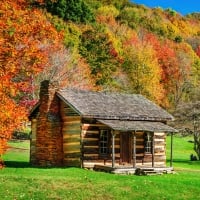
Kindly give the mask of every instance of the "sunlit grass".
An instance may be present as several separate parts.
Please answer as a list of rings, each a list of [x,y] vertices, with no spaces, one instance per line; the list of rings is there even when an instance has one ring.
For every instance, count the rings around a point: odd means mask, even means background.
[[[200,162],[190,162],[190,154],[193,153],[193,144],[187,141],[192,138],[186,138],[174,137],[174,163],[176,174],[170,174],[154,176],[150,176],[116,175],[77,168],[33,168],[28,164],[29,156],[28,157],[29,151],[10,151],[4,157],[6,161],[7,167],[0,171],[0,197],[6,200],[21,199],[25,200],[29,199],[40,200],[52,199],[61,200],[94,200],[116,200],[121,199],[127,200],[131,199],[138,200],[144,199],[145,200],[173,200],[200,199]],[[21,143],[15,144],[17,148],[26,147],[27,144]],[[167,142],[167,148],[169,148],[169,139]]]

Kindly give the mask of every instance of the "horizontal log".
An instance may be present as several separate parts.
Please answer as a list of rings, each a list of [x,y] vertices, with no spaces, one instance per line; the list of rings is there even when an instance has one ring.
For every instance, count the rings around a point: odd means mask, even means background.
[[[72,147],[76,146],[80,148],[80,141],[73,141],[69,142],[63,143],[63,147],[71,148]]]
[[[155,139],[161,139],[165,140],[166,138],[166,136],[162,135],[164,136],[154,136]]]
[[[75,143],[79,142],[80,145],[80,137],[75,137],[77,138],[64,138],[63,141],[64,144],[69,143],[74,143],[75,141]]]
[[[71,145],[72,146],[67,145],[63,145],[63,150],[65,153],[68,152],[80,152],[80,145],[75,146],[74,144],[73,146]]]
[[[155,146],[154,151],[165,151],[165,147],[163,146]]]
[[[91,154],[93,153],[89,154],[84,153],[83,156],[84,157],[92,157],[90,156],[95,157],[99,157],[99,155],[100,154],[96,153]]]
[[[102,124],[82,124],[82,130],[91,130],[95,129],[99,127],[104,128],[105,127],[106,128],[108,127]]]
[[[63,134],[63,139],[67,139],[70,138],[68,139],[75,138],[79,138],[80,140],[80,134],[79,133],[77,134]]]
[[[136,137],[141,136],[143,136],[144,132],[136,132]]]
[[[79,130],[80,132],[81,129],[80,124],[73,124],[75,123],[69,124],[65,123],[64,125],[63,123],[63,129],[66,130]]]
[[[63,119],[63,121],[74,121],[81,122],[81,117],[79,116],[64,116]]]
[[[62,132],[64,134],[79,134],[80,136],[81,131],[79,129],[75,130],[63,129]]]
[[[70,153],[64,154],[64,159],[71,158],[75,158],[78,159],[76,158],[80,159],[81,153],[79,152],[72,152],[74,153]]]
[[[80,149],[70,150],[72,149],[63,149],[64,153],[64,155],[70,154],[73,153],[80,153],[81,152]]]
[[[98,145],[88,146],[89,145],[85,146],[87,145],[83,146],[83,149],[91,149],[98,148],[99,150],[99,146]]]
[[[137,154],[142,153],[144,154],[144,148],[139,148],[141,149],[137,148],[136,150]]]
[[[115,158],[120,158],[120,153],[115,153]]]
[[[164,142],[166,140],[162,139],[155,138],[154,141],[157,142]]]
[[[69,142],[71,143],[67,142],[69,143],[63,143],[63,147],[66,148],[64,147],[69,148],[77,148],[75,147],[80,148],[80,142]]]
[[[157,136],[165,136],[165,133],[162,132],[158,133],[160,132],[155,132],[154,135]]]
[[[142,165],[143,161],[142,159],[137,159],[136,157],[136,164],[140,164],[141,163]]]
[[[120,147],[120,145],[114,145],[116,146],[114,147],[119,149]]]
[[[89,140],[85,140],[82,142],[83,146],[98,146],[99,145],[99,141],[97,140],[93,141]]]
[[[120,149],[119,148],[115,148],[115,155],[119,154],[120,153]]]
[[[136,143],[137,141],[140,142],[144,142],[144,138],[137,138],[136,136]]]
[[[164,141],[158,141],[154,142],[154,145],[157,146],[165,146],[166,144],[166,142]]]
[[[83,151],[82,152],[85,154],[95,154],[93,153],[98,154],[99,154],[99,148],[85,148],[81,150]]]
[[[64,119],[63,120],[63,124],[66,125],[71,125],[75,124],[80,126],[81,129],[81,123],[79,119],[77,120],[67,120],[66,118]]]
[[[136,149],[142,149],[140,148],[144,149],[144,145],[137,145],[136,143]]]
[[[155,156],[165,156],[166,158],[166,153],[164,152],[157,152],[156,151]]]
[[[82,159],[83,161],[88,160],[99,161],[103,161],[103,159],[99,159],[99,157],[98,155],[96,156],[97,155],[93,156],[86,156],[84,155]]]
[[[165,160],[166,159],[166,155],[159,155],[155,154],[154,157],[156,159],[160,159]]]
[[[145,152],[144,157],[145,158],[152,158],[152,154],[146,154]]]
[[[86,133],[84,137],[85,139],[90,138],[99,138],[99,134],[87,133]]]
[[[144,141],[144,136],[143,135],[141,136],[136,136],[136,141]]]
[[[142,156],[143,158],[144,154],[145,153],[136,153],[136,156]]]
[[[83,138],[82,140],[83,142],[88,141],[99,141],[99,138]]]
[[[84,135],[89,134],[99,134],[99,130],[82,130],[82,132],[80,132]]]
[[[139,144],[141,147],[141,144],[144,148],[144,141],[136,141],[136,145],[138,146]]]
[[[165,156],[157,156],[159,157],[154,157],[154,162],[161,162],[165,161]],[[150,157],[144,157],[143,161],[144,163],[148,162],[152,162],[152,158]]]

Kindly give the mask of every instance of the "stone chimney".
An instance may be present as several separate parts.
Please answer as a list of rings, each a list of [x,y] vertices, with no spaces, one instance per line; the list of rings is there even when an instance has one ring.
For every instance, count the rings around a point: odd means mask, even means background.
[[[37,118],[36,138],[35,161],[35,165],[42,166],[61,166],[63,162],[63,138],[61,128],[61,122],[62,124],[60,113],[60,105],[59,100],[55,93],[58,88],[58,84],[51,84],[50,81],[46,80],[41,83],[40,92],[40,101],[39,114]]]

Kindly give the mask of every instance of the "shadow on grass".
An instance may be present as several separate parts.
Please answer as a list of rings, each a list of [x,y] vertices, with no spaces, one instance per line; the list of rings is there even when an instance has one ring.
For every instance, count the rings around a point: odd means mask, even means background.
[[[36,166],[32,165],[28,162],[18,161],[4,161],[5,167],[8,168],[28,168],[43,169],[64,169],[77,168],[79,167],[74,167],[58,166]]]
[[[5,161],[4,163],[6,167],[13,168],[33,168],[33,166],[31,166],[29,162],[15,161]]]
[[[29,163],[30,162],[20,161],[6,161],[3,163],[7,166],[5,167],[14,168],[38,168],[42,169],[51,168],[70,168],[68,167],[63,166],[51,167],[44,167],[34,166]],[[178,159],[174,159],[173,162],[173,164],[177,164],[181,166],[182,164],[187,165],[200,165],[200,161],[194,161],[186,160]],[[169,158],[167,161],[168,165],[170,162]]]
[[[177,164],[181,166],[181,164],[188,165],[200,165],[200,161],[199,160],[195,161],[188,160],[178,159],[174,159],[173,162],[173,164]],[[170,163],[170,161],[168,158],[167,163]]]

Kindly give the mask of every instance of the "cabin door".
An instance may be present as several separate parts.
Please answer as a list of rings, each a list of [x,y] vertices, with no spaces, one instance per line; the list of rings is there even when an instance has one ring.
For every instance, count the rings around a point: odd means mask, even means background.
[[[131,149],[131,133],[127,132],[121,132],[120,135],[121,133],[120,142],[121,140],[120,145],[120,158],[121,164],[126,164],[131,163],[132,152]]]

